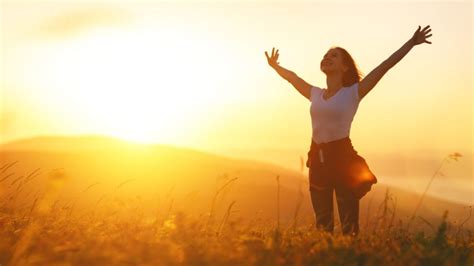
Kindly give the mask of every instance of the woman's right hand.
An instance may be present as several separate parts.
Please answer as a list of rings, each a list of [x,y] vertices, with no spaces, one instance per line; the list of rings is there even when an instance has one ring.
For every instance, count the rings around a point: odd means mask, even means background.
[[[284,68],[284,67],[280,66],[278,62],[277,62],[279,54],[278,53],[278,48],[275,53],[275,48],[273,48],[271,56],[269,58],[267,51],[264,52],[266,56],[269,64],[279,75],[290,83],[305,97],[310,100],[311,92],[312,85],[311,85],[299,77],[297,74],[290,70]]]
[[[265,51],[265,54],[267,58],[268,64],[273,68],[280,64],[277,61],[279,55],[278,52],[278,48],[275,53],[275,48],[273,48],[272,51],[271,57],[269,57],[267,51]]]

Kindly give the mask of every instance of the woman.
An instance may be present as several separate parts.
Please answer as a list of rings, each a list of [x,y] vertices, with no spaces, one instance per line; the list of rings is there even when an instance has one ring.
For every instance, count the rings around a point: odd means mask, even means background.
[[[359,156],[353,147],[349,136],[351,124],[361,99],[373,88],[386,72],[402,59],[414,46],[425,42],[431,44],[427,39],[433,34],[426,35],[431,31],[428,24],[422,31],[420,25],[411,38],[399,49],[362,79],[354,61],[348,52],[340,47],[333,47],[325,54],[319,68],[326,76],[327,89],[322,89],[308,83],[291,71],[281,67],[277,61],[279,56],[278,51],[273,48],[271,56],[265,51],[268,63],[282,77],[290,83],[305,97],[311,101],[310,111],[312,122],[312,140],[307,163],[309,170],[311,200],[316,217],[316,226],[333,234],[334,221],[333,206],[333,190],[335,190],[342,230],[344,235],[357,235],[359,231],[359,201],[371,188],[377,181],[376,177],[370,170],[363,157]]]

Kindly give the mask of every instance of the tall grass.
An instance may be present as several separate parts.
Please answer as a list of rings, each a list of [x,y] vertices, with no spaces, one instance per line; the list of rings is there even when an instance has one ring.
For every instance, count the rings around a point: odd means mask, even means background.
[[[462,154],[456,152],[446,156],[442,161],[439,166],[433,174],[424,191],[421,196],[407,225],[407,230],[409,230],[410,224],[411,226],[413,220],[415,217],[417,212],[420,207],[425,196],[429,188],[435,177],[439,175],[443,176],[444,174],[440,171],[442,167],[446,163],[448,163],[460,160],[457,158],[462,157]]]
[[[109,196],[102,197],[94,209],[80,214],[71,211],[75,204],[57,201],[57,195],[68,176],[60,169],[49,173],[48,185],[44,192],[35,195],[29,205],[19,207],[12,199],[24,194],[21,189],[26,180],[40,171],[20,178],[13,170],[18,164],[3,165],[0,169],[1,188],[17,179],[12,190],[0,190],[0,265],[175,265],[391,265],[474,265],[474,237],[471,231],[462,227],[470,217],[473,208],[469,207],[469,216],[455,229],[447,219],[449,211],[442,212],[440,224],[434,224],[418,216],[432,231],[431,235],[420,231],[409,232],[407,223],[395,219],[397,201],[388,189],[374,216],[367,216],[366,224],[357,236],[332,235],[315,227],[313,223],[297,223],[301,197],[297,199],[293,220],[289,225],[280,222],[280,203],[281,191],[280,176],[276,176],[276,217],[272,220],[262,220],[256,216],[248,223],[233,216],[232,211],[238,202],[233,200],[225,208],[223,216],[218,220],[219,201],[226,188],[236,182],[238,178],[227,178],[222,186],[216,186],[216,190],[209,203],[209,212],[197,217],[174,207],[173,186],[159,205],[153,218],[144,217],[140,200],[132,201]],[[126,188],[128,180],[111,189]],[[81,192],[86,192],[97,184],[88,184]],[[367,210],[373,209],[371,199]],[[416,213],[421,202],[414,208]]]

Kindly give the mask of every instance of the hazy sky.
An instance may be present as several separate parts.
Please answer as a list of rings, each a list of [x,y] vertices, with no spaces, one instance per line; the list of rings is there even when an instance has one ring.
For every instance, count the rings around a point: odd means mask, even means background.
[[[341,46],[349,51],[364,74],[368,73],[405,43],[419,26],[431,25],[433,36],[428,39],[433,43],[415,46],[398,64],[393,67],[361,102],[352,125],[351,136],[356,148],[363,152],[409,152],[421,150],[441,150],[465,152],[472,150],[473,101],[472,86],[472,1],[408,1],[320,1],[292,2],[209,1],[172,3],[145,1],[139,3],[107,1],[76,1],[34,3],[30,1],[2,1],[2,46],[0,119],[2,141],[31,136],[57,134],[104,134],[144,142],[166,143],[223,153],[241,150],[305,150],[309,147],[311,132],[309,109],[310,103],[268,66],[264,53],[275,47],[280,50],[280,65],[294,71],[312,85],[326,88],[325,75],[319,69],[320,60],[332,45]]]

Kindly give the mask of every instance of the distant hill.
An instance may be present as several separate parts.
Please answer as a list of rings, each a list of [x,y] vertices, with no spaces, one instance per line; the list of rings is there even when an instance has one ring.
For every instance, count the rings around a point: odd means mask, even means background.
[[[217,195],[214,208],[217,213],[222,212],[234,201],[233,215],[248,218],[276,218],[277,176],[279,177],[281,198],[280,207],[282,221],[292,221],[299,201],[301,203],[298,216],[309,221],[314,219],[309,195],[307,177],[301,173],[283,168],[276,165],[248,160],[240,160],[184,148],[165,145],[142,145],[102,136],[62,137],[51,136],[26,139],[0,145],[0,185],[6,188],[7,193],[14,193],[16,189],[20,191],[15,203],[19,206],[27,206],[47,190],[52,170],[61,168],[65,175],[64,184],[60,187],[59,198],[63,202],[76,202],[78,211],[96,208],[100,205],[114,202],[118,199],[125,199],[131,202],[140,202],[151,214],[160,208],[181,209],[199,214],[209,212],[212,202],[217,190],[227,184]],[[429,197],[426,197],[418,214],[435,224],[440,220],[444,209],[448,209],[450,218],[454,221],[462,221],[470,214],[465,206]],[[360,223],[364,224],[379,212],[387,187],[379,183],[360,201]],[[394,200],[389,204],[396,203],[396,217],[404,218],[411,214],[420,196],[400,189],[389,188]],[[464,225],[474,228],[472,219]],[[424,226],[419,218],[420,226]]]
[[[82,135],[80,136],[41,136],[17,140],[5,143],[0,145],[1,150],[22,151],[65,151],[69,152],[74,151],[98,151],[105,150],[103,151],[117,150],[147,148],[174,149],[174,147],[169,145],[156,145],[158,144],[151,145],[128,142],[121,139],[107,136],[97,135]],[[181,149],[190,151],[190,149],[180,148]]]

